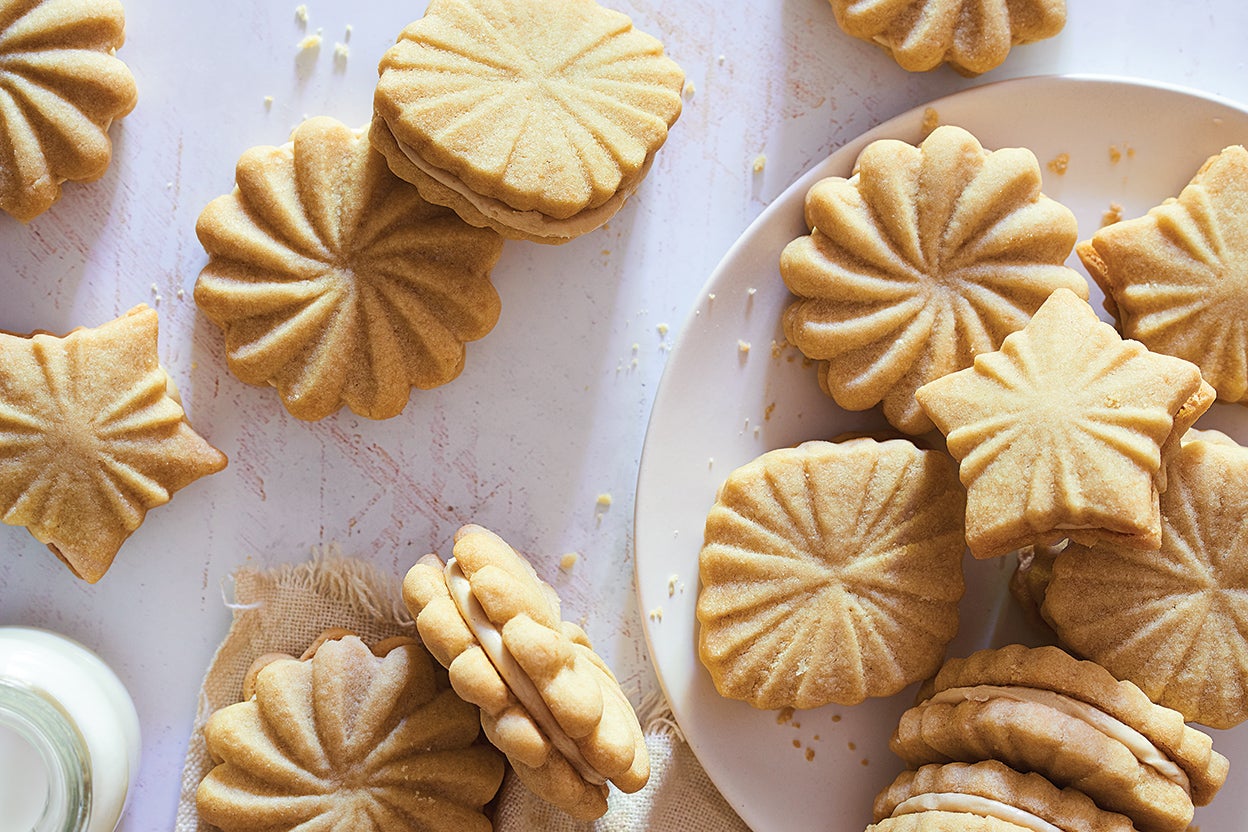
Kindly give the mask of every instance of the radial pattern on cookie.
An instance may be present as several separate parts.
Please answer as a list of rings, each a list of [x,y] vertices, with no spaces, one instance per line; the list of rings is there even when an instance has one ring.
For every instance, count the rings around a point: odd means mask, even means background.
[[[393,176],[363,135],[327,118],[316,118],[297,127],[291,145],[250,149],[239,162],[235,192],[212,201],[198,220],[197,232],[210,257],[195,286],[195,303],[224,330],[230,369],[246,383],[275,385],[289,411],[301,419],[320,419],[344,405],[369,418],[389,418],[405,408],[411,388],[429,388],[448,382],[462,371],[466,342],[487,335],[499,316],[500,303],[488,276],[501,251],[501,239],[491,231],[468,227],[451,210],[425,203],[414,188]]]
[[[996,67],[1005,60],[1013,44],[1029,42],[1053,36],[1061,30],[1065,21],[1065,0],[830,0],[838,23],[849,35],[876,42],[890,51],[900,66],[911,71],[927,71],[946,61],[964,74],[978,74]]]
[[[500,199],[516,211],[538,211],[560,220],[600,205],[641,176],[648,157],[661,145],[681,109],[682,71],[664,55],[661,42],[633,28],[629,17],[586,0],[433,0],[424,18],[410,25],[382,60],[376,103],[397,139],[411,146],[429,163],[455,176],[479,194]]]
[[[350,829],[354,832],[488,832],[492,826],[480,809],[497,792],[504,769],[496,751],[475,741],[479,732],[476,709],[439,684],[430,657],[417,645],[398,646],[383,658],[376,657],[356,637],[324,643],[309,661],[285,660],[270,664],[258,674],[254,699],[227,707],[212,716],[205,729],[206,744],[218,764],[198,787],[197,801],[202,819],[227,832],[256,830]]]
[[[1183,713],[1186,719],[1217,728],[1230,728],[1248,718],[1248,556],[1248,448],[1197,439],[1186,443],[1169,466],[1167,491],[1161,495],[1162,546],[1157,552],[1103,544],[1087,547],[1071,545],[1057,557],[1044,597],[1044,611],[1063,641],[1117,675],[1138,684],[1151,699]]]
[[[946,436],[949,452],[961,462],[960,477],[968,489],[967,541],[976,557],[993,557],[1030,543],[1043,543],[1069,536],[1077,540],[1102,533],[1155,549],[1161,537],[1156,494],[1164,488],[1163,452],[1210,403],[1197,368],[1188,362],[1150,352],[1137,342],[1123,341],[1109,325],[1098,321],[1090,306],[1071,292],[1057,291],[1023,330],[1006,338],[1000,351],[978,356],[972,367],[930,383],[918,391],[918,400]]]
[[[863,439],[844,443],[808,442],[797,448],[772,451],[730,474],[709,514],[699,568],[702,587],[697,604],[700,655],[722,695],[743,700],[759,708],[814,707],[830,703],[855,704],[870,696],[889,695],[935,671],[957,626],[957,603],[963,592],[961,568],[963,495],[948,459],[900,440],[882,443]]]
[[[75,574],[93,583],[103,576],[123,542],[142,522],[147,510],[166,503],[175,491],[226,466],[226,458],[192,430],[178,401],[168,393],[169,380],[157,358],[157,314],[144,306],[96,329],[78,329],[64,337],[39,334],[25,338],[0,333],[0,520],[25,527],[63,559]]]
[[[822,382],[841,407],[858,411],[882,402],[888,421],[905,432],[920,434],[934,427],[915,402],[914,391],[928,381],[969,366],[976,355],[997,349],[1006,335],[1021,328],[1055,288],[1067,288],[1087,298],[1087,281],[1063,264],[1077,239],[1075,218],[1068,209],[1041,194],[1041,172],[1033,153],[1024,149],[984,150],[973,136],[957,127],[939,127],[918,148],[893,139],[871,143],[860,155],[852,178],[828,178],[816,184],[806,198],[806,221],[812,232],[788,244],[781,258],[781,275],[797,299],[784,313],[785,336],[809,358],[824,361]]]
[[[1248,150],[1234,145],[1208,161],[1178,197],[1150,210],[1146,216],[1109,225],[1078,246],[1080,257],[1106,293],[1106,306],[1117,319],[1125,336],[1142,341],[1149,349],[1193,361],[1223,400],[1248,403],[1248,196]]]
[[[59,197],[64,180],[87,181],[101,177],[111,158],[112,146],[106,131],[113,120],[126,115],[136,104],[135,82],[126,65],[112,54],[124,43],[124,13],[118,0],[0,0],[0,208],[25,222],[44,211]]]

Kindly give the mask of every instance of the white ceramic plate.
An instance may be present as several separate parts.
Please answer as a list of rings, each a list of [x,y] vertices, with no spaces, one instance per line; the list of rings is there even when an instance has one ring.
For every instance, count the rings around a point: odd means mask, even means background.
[[[783,245],[806,231],[802,213],[805,192],[821,177],[848,174],[859,151],[871,140],[887,137],[920,141],[923,106],[883,124],[841,148],[794,183],[743,234],[707,282],[682,330],[658,390],[642,456],[636,503],[636,579],[649,648],[667,698],[693,750],[723,794],[755,832],[861,832],[870,821],[871,799],[903,767],[886,746],[899,714],[912,703],[914,690],[849,708],[835,706],[783,716],[719,697],[698,659],[695,638],[697,562],[705,518],[719,484],[731,470],[766,451],[848,431],[887,427],[877,411],[848,414],[820,393],[813,372],[791,348],[773,358],[772,342],[781,340],[780,315],[790,299],[777,270]],[[986,147],[1023,146],[1033,150],[1043,165],[1066,153],[1070,163],[1062,176],[1045,169],[1045,192],[1076,212],[1082,240],[1096,230],[1111,202],[1122,206],[1124,217],[1134,217],[1181,189],[1205,159],[1228,145],[1248,141],[1248,110],[1198,93],[1121,79],[1043,76],[988,84],[931,103],[942,122],[971,129]],[[1005,587],[1012,562],[968,561],[961,625],[951,656],[1013,641],[1040,642],[1022,623]],[[1231,779],[1212,806],[1197,811],[1196,822],[1208,829],[1235,829],[1248,815],[1248,727],[1215,734],[1215,746],[1232,760]],[[1248,408],[1218,404],[1201,420],[1200,427],[1218,427],[1248,444]],[[1093,285],[1093,304],[1100,310],[1101,297]]]

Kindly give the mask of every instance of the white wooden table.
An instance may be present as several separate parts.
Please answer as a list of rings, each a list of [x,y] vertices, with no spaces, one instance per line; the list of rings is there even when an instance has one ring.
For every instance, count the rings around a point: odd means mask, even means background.
[[[843,142],[898,112],[975,83],[1034,74],[1097,73],[1139,76],[1248,100],[1244,55],[1248,7],[1236,0],[1142,3],[1125,0],[1072,0],[1066,29],[1057,39],[1016,49],[1004,66],[980,79],[965,79],[948,70],[909,76],[880,51],[839,33],[826,0],[609,0],[644,30],[660,36],[695,90],[645,183],[609,227],[558,248],[509,242],[493,275],[504,307],[495,331],[470,347],[464,375],[443,389],[416,393],[403,415],[377,424],[345,412],[310,425],[287,415],[273,390],[249,387],[226,372],[221,332],[194,309],[190,290],[206,258],[194,235],[195,218],[209,199],[232,188],[234,162],[250,145],[282,143],[304,115],[326,114],[360,126],[369,120],[377,60],[404,25],[423,13],[424,2],[308,0],[309,25],[298,23],[293,0],[219,0],[206,4],[127,0],[127,43],[120,53],[139,81],[139,107],[111,130],[116,158],[104,179],[91,185],[69,185],[61,202],[27,227],[0,215],[0,329],[19,332],[97,325],[143,301],[158,308],[161,319],[160,357],[182,391],[192,423],[232,459],[227,471],[196,483],[150,515],[98,586],[82,584],[22,529],[0,528],[0,623],[46,626],[82,641],[110,662],[132,691],[143,722],[143,764],[122,830],[171,828],[181,765],[203,669],[229,625],[222,589],[232,569],[306,559],[312,547],[336,544],[399,578],[425,551],[447,552],[454,529],[470,520],[490,526],[529,554],[563,594],[567,617],[581,620],[635,701],[655,688],[632,586],[632,507],[639,455],[655,387],[701,284],[736,237],[788,183]],[[299,53],[298,41],[321,29],[320,52]],[[559,557],[572,550],[582,555],[569,573],[559,571]],[[347,61],[335,61],[335,42],[349,44]]]

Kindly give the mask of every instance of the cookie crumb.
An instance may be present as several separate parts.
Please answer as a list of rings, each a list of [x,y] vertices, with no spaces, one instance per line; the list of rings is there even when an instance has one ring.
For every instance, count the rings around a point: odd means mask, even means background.
[[[713,303],[716,298],[716,294],[712,292],[713,293],[708,293],[708,301]]]
[[[579,554],[575,552],[569,552],[562,555],[560,561],[560,568],[565,571],[570,571],[575,565],[579,559]]]
[[[176,296],[179,300],[183,300],[185,297],[185,293],[184,289],[180,288],[176,292]]]
[[[708,469],[712,468],[714,464],[714,459],[715,458],[712,457],[708,458]]]
[[[660,606],[649,611],[648,616],[652,621],[661,622],[663,617],[663,608]]]
[[[1109,145],[1109,157],[1111,164],[1116,164],[1121,161],[1123,155],[1116,145]]]
[[[295,19],[301,24],[306,25],[309,20],[309,12],[306,4],[300,4],[295,9]]]
[[[668,579],[667,586],[668,594],[669,598],[675,595],[679,578],[677,574],[672,574]]]
[[[842,719],[841,714],[834,714],[831,719],[833,723],[839,723]]]
[[[352,24],[347,24],[345,28],[344,38],[344,42],[349,42],[353,33],[353,28],[354,28]]]
[[[940,124],[939,113],[935,108],[927,107],[923,113],[921,124],[921,133],[925,137],[936,129]]]
[[[786,344],[785,342],[777,342],[774,338],[771,342],[770,350],[772,358],[778,359],[781,355]]]
[[[762,173],[765,168],[767,158],[764,153],[759,153],[754,159],[752,163],[752,170],[754,174]]]
[[[805,753],[805,758],[807,762],[813,761],[815,757],[815,752],[813,748],[807,747]]]
[[[604,509],[610,507],[613,501],[611,494],[607,493],[600,493],[596,499],[596,505],[600,508]]]
[[[794,748],[801,748],[801,743],[799,739],[793,739],[792,744]]]
[[[756,294],[757,290],[754,286],[747,289],[747,295],[752,297]]]
[[[794,714],[794,708],[785,706],[779,710],[776,717],[776,723],[779,725],[783,725],[790,722]]]
[[[688,80],[687,79],[682,90],[682,96],[687,100],[692,98],[695,93],[695,87],[692,81]]]
[[[869,759],[867,758],[862,758],[860,762],[861,765],[865,767],[870,765],[869,764]]]
[[[274,101],[274,97],[271,95],[266,95],[263,100],[266,111],[272,108]]]
[[[856,744],[852,741],[848,743],[848,750],[852,751],[856,750]]]
[[[345,43],[335,43],[334,52],[334,58],[336,62],[344,63],[349,59],[350,49]]]
[[[769,421],[776,407],[776,402],[773,401],[765,408],[764,413],[764,421]]]
[[[1068,169],[1070,157],[1067,152],[1060,153],[1047,163],[1047,168],[1055,174],[1060,176],[1065,174]]]
[[[751,343],[746,341],[738,339],[738,351],[742,354],[748,354],[751,348]]]
[[[1102,214],[1101,223],[1101,227],[1105,227],[1121,221],[1123,217],[1123,209],[1121,205],[1117,203],[1111,202],[1108,209]]]
[[[321,45],[323,39],[320,34],[311,34],[302,39],[297,45],[298,50],[303,51],[308,51],[318,49]]]
[[[657,331],[660,337],[665,337],[668,333],[670,329],[669,325],[666,323],[659,323],[656,328]]]

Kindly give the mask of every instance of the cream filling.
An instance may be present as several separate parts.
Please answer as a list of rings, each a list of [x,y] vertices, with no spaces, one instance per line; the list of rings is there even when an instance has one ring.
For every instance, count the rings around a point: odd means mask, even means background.
[[[504,644],[501,632],[488,617],[480,603],[473,594],[470,583],[455,559],[451,558],[445,565],[444,574],[447,586],[461,616],[508,687],[555,747],[587,782],[597,785],[605,783],[606,779],[587,761],[574,740],[562,729],[533,682]]]
[[[1063,832],[1063,830],[1038,816],[1014,806],[995,800],[978,796],[958,793],[929,793],[914,796],[900,803],[890,815],[894,818],[908,814],[930,811],[971,814],[982,817],[994,818],[1036,832]]]
[[[1048,690],[1019,686],[980,685],[972,687],[952,688],[936,694],[927,701],[940,704],[955,704],[962,701],[983,702],[995,698],[1038,704],[1083,721],[1104,735],[1123,744],[1134,754],[1140,763],[1153,769],[1161,776],[1178,785],[1190,795],[1190,781],[1185,772],[1140,732],[1092,705]]]
[[[514,209],[501,200],[478,194],[452,173],[436,167],[423,160],[413,147],[394,136],[396,144],[408,159],[421,171],[465,199],[484,216],[507,227],[536,236],[558,238],[571,238],[595,229],[604,224],[619,211],[625,201],[636,189],[650,168],[654,154],[649,154],[631,184],[621,189],[600,206],[585,209],[566,219],[558,219],[537,211],[522,211]]]

